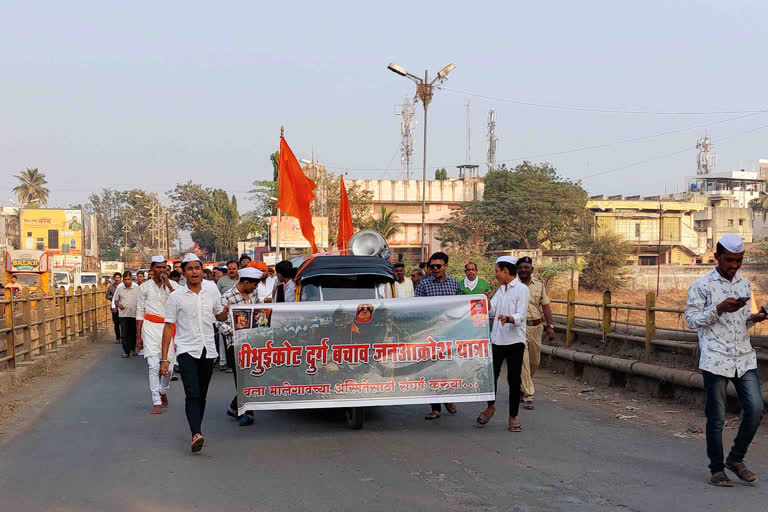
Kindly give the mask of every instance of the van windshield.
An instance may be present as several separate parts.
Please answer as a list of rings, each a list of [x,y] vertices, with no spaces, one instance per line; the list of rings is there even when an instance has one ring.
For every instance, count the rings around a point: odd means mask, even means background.
[[[322,276],[309,279],[301,282],[301,301],[321,301],[336,300],[392,298],[391,284],[379,276]]]
[[[23,287],[35,287],[39,286],[39,274],[27,274],[17,273],[19,274],[14,274],[17,279],[17,284]]]
[[[95,275],[82,275],[81,278],[81,283],[84,285],[93,285],[97,284],[99,278]]]

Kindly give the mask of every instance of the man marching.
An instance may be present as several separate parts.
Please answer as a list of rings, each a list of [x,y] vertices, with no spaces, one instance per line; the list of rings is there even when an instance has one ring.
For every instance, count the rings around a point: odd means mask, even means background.
[[[685,317],[689,328],[698,330],[700,354],[699,367],[702,372],[705,391],[706,446],[711,474],[710,483],[715,486],[732,487],[733,483],[724,472],[726,468],[743,481],[752,484],[757,483],[757,477],[744,464],[743,459],[761,421],[764,405],[758,373],[756,353],[751,344],[748,328],[766,318],[764,308],[757,314],[750,314],[751,287],[748,280],[736,274],[742,265],[745,250],[742,239],[734,234],[726,234],[717,243],[715,255],[717,266],[689,286]],[[739,429],[728,457],[724,460],[722,434],[725,418],[727,396],[726,392],[729,380],[733,383],[743,410]]]
[[[151,279],[144,282],[139,289],[136,318],[137,344],[137,350],[143,349],[144,356],[147,362],[149,375],[149,384],[153,405],[152,414],[162,414],[162,408],[168,407],[167,397],[173,365],[168,376],[160,376],[160,364],[165,310],[168,297],[178,286],[170,280],[165,272],[166,265],[164,256],[152,256],[150,269]],[[175,353],[171,345],[167,358],[175,362]]]
[[[185,411],[192,437],[190,448],[192,452],[199,452],[205,444],[201,425],[205,410],[207,393],[212,374],[214,363],[218,355],[215,344],[213,326],[216,320],[223,321],[228,317],[229,309],[219,303],[220,294],[213,283],[203,281],[202,264],[196,255],[188,253],[180,264],[187,283],[168,297],[165,310],[160,367],[161,375],[170,379],[170,369],[169,351],[175,329],[175,344],[179,369],[185,392]]]

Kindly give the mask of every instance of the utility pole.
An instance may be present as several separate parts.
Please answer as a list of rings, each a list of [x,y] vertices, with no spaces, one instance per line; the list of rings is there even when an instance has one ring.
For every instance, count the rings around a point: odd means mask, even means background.
[[[662,202],[660,198],[659,203],[659,233],[657,253],[657,274],[656,293],[657,298],[659,294],[660,282],[660,274],[661,254],[662,232]]]
[[[280,256],[280,243],[281,221],[281,213],[276,201],[275,209],[277,216],[276,249],[275,253],[276,257],[276,263],[282,260]],[[283,139],[284,135],[284,127],[281,126],[280,138]],[[280,170],[278,164],[278,184],[279,182],[279,176]],[[279,194],[278,199],[279,201]]]

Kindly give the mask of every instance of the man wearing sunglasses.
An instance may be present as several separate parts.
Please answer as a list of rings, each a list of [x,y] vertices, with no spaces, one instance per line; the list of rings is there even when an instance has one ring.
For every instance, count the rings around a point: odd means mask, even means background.
[[[415,297],[423,297],[461,295],[461,289],[458,281],[454,278],[446,276],[446,272],[448,261],[448,256],[442,252],[436,252],[430,258],[428,262],[428,267],[429,275],[419,280],[415,289]],[[441,414],[441,404],[431,404],[431,411],[424,419],[431,420],[439,418]],[[445,406],[447,411],[451,414],[455,414],[457,410],[455,404],[446,402]]]

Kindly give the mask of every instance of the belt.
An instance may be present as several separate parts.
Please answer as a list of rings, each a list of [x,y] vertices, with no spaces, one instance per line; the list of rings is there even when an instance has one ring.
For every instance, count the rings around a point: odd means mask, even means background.
[[[543,320],[539,319],[535,319],[537,320],[527,320],[526,323],[527,326],[537,326],[541,324]]]
[[[165,323],[164,319],[165,318],[160,316],[151,314],[145,314],[144,317],[145,320],[155,323]]]

